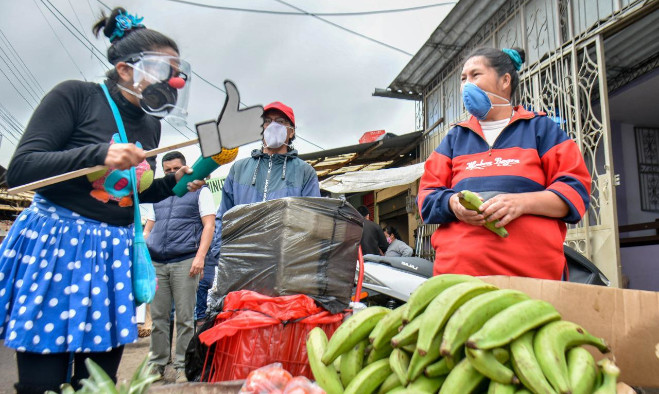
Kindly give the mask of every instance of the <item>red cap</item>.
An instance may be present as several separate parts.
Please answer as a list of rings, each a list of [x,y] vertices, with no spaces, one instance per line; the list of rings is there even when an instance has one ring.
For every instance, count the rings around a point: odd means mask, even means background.
[[[294,127],[295,125],[295,119],[293,109],[278,101],[269,104],[264,107],[264,113],[272,109],[278,110],[284,114],[289,120]]]

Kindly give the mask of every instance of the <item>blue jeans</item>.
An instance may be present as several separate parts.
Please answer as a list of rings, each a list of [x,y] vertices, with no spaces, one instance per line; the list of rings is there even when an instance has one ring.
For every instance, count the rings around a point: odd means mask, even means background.
[[[200,280],[197,291],[195,311],[195,320],[203,319],[206,317],[207,301],[208,290],[212,287],[214,279],[215,271],[216,266],[212,266],[206,265],[204,268],[204,275],[202,280]]]

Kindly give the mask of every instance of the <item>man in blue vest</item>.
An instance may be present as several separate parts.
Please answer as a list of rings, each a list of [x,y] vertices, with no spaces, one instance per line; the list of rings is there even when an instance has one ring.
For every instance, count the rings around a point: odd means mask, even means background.
[[[176,332],[176,346],[173,364],[176,371],[176,382],[187,382],[184,371],[185,351],[194,333],[194,314],[198,282],[203,275],[205,259],[213,237],[215,226],[215,209],[212,194],[206,186],[194,192],[187,193],[182,197],[172,196],[158,203],[153,204],[153,216],[147,215],[147,223],[145,227],[148,248],[155,266],[158,285],[155,296],[150,308],[153,325],[150,348],[151,355],[150,362],[154,371],[163,377],[165,368],[170,356],[170,315],[173,300],[175,308]],[[185,157],[179,152],[173,151],[163,157],[162,163],[165,174],[174,173],[186,164]]]

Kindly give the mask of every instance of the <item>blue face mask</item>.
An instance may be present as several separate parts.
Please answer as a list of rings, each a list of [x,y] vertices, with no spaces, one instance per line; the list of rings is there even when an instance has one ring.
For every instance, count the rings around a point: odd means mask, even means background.
[[[509,106],[510,102],[509,100],[490,92],[487,92],[483,90],[475,84],[467,81],[463,86],[462,93],[463,102],[467,111],[473,115],[479,120],[485,120],[492,107],[497,106]],[[488,94],[506,101],[509,102],[506,104],[493,104],[488,96]]]

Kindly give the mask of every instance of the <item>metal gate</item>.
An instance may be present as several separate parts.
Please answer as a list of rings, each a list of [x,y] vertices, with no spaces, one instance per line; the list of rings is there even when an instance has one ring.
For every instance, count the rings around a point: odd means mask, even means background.
[[[543,61],[536,63],[521,75],[518,100],[524,107],[547,112],[579,146],[591,176],[591,197],[589,209],[580,224],[569,226],[566,243],[593,261],[611,281],[613,286],[618,286],[620,279],[620,265],[616,202],[608,102],[603,40],[599,34],[586,40],[567,45],[553,52]]]

